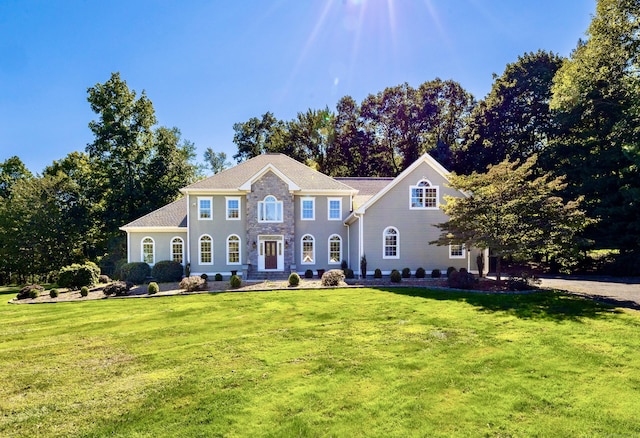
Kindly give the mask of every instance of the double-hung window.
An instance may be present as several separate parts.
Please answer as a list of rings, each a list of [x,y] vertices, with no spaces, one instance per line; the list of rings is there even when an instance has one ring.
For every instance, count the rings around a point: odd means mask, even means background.
[[[450,244],[449,247],[449,258],[454,259],[466,258],[466,250],[464,244]]]
[[[226,197],[226,220],[241,220],[240,208],[241,202],[239,197]]]
[[[270,195],[264,198],[264,200],[258,203],[258,222],[283,222],[283,205],[282,201],[278,201],[274,196]]]
[[[315,198],[301,198],[301,220],[315,220]]]
[[[328,198],[328,220],[342,220],[342,198]]]
[[[424,180],[419,181],[417,185],[410,187],[410,209],[437,209],[438,207],[439,186],[433,186],[428,180]]]
[[[212,220],[212,197],[198,197],[198,220]]]

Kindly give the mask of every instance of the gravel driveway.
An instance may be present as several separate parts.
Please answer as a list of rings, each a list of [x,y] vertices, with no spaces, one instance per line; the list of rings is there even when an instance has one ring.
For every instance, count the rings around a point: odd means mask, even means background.
[[[558,289],[602,299],[624,307],[630,307],[640,309],[640,277],[632,277],[624,278],[597,276],[543,276],[542,279],[541,287],[552,289]]]

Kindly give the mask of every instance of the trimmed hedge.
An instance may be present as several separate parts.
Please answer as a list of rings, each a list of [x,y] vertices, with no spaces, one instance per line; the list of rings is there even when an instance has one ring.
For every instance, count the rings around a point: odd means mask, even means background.
[[[377,279],[381,279],[382,277],[382,271],[378,268],[377,267],[374,271],[374,278]]]
[[[313,271],[311,269],[307,269],[304,275],[306,279],[312,279],[313,277]]]
[[[100,275],[100,268],[94,263],[88,262],[84,264],[74,264],[66,266],[60,269],[57,283],[59,287],[67,288],[75,290],[79,289],[84,286],[91,286],[98,283]]]
[[[420,267],[418,268],[417,268],[415,273],[415,277],[421,279],[425,278],[426,274],[426,272],[424,268]]]
[[[152,277],[159,282],[177,282],[181,280],[183,275],[183,266],[179,262],[168,260],[163,260],[165,261],[160,261],[155,264],[151,272]]]
[[[230,278],[230,287],[234,289],[240,287],[242,282],[241,281],[240,277],[239,277],[236,275],[232,275]]]
[[[300,276],[296,273],[291,273],[288,279],[288,285],[292,287],[295,287],[299,285],[300,281]]]
[[[391,271],[390,278],[391,282],[396,283],[400,283],[402,280],[402,274],[397,270],[395,269]]]
[[[440,269],[433,269],[431,273],[431,277],[434,278],[439,278],[441,277],[441,273]]]
[[[155,294],[159,292],[159,287],[157,283],[155,282],[150,282],[147,288],[147,293],[150,295]]]
[[[125,263],[120,269],[121,280],[131,282],[135,284],[143,284],[147,277],[149,277],[151,273],[151,269],[147,263],[142,262]]]

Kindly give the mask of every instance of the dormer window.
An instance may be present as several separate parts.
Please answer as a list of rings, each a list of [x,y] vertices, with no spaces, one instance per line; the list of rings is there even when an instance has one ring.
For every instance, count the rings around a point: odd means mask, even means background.
[[[283,205],[282,201],[278,201],[274,196],[270,195],[264,198],[264,200],[258,203],[258,222],[283,222]]]
[[[410,187],[410,209],[437,209],[438,207],[439,187],[432,185],[428,180],[424,179],[419,181],[417,185]]]

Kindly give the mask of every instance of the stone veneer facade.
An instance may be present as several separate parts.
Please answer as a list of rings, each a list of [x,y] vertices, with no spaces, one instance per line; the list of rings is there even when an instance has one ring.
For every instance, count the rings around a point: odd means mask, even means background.
[[[253,242],[258,243],[258,235],[282,235],[284,240],[288,245],[283,244],[284,266],[280,267],[287,273],[294,262],[295,246],[294,217],[294,195],[290,192],[287,184],[272,172],[269,171],[251,185],[251,192],[247,194],[247,234],[246,245],[250,272],[256,272],[258,268],[259,245],[253,246]],[[283,223],[262,223],[258,221],[258,203],[270,194],[283,203]]]

